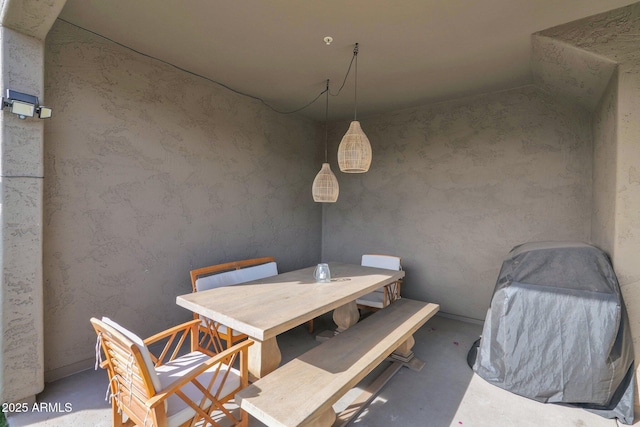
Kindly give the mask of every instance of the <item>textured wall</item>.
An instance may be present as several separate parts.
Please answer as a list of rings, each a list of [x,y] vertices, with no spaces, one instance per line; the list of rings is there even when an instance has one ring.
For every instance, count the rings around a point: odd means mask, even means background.
[[[361,253],[389,253],[401,256],[407,273],[403,294],[409,297],[437,302],[444,312],[476,319],[484,319],[503,257],[515,244],[538,240],[588,240],[590,230],[591,177],[592,149],[589,116],[582,108],[560,103],[533,87],[518,89],[362,119],[362,126],[372,143],[373,161],[370,171],[363,175],[339,174],[340,198],[337,204],[327,206],[324,231],[324,258],[358,262]],[[348,125],[344,123],[333,128],[331,140],[338,141]]]
[[[592,215],[591,242],[613,256],[614,251],[616,192],[617,159],[616,152],[617,126],[617,103],[618,79],[616,73],[613,77],[598,107],[594,113],[593,122],[593,142],[594,146],[593,175],[593,192]]]
[[[310,265],[320,260],[321,209],[311,198],[311,184],[320,164],[318,159],[319,133],[314,122],[271,112],[259,103],[233,93],[210,82],[139,55],[58,20],[48,36],[46,47],[46,88],[48,101],[55,106],[55,120],[48,121],[45,133],[45,235],[44,258],[45,298],[45,365],[50,378],[75,370],[94,354],[95,335],[88,321],[91,316],[108,315],[146,335],[189,318],[190,313],[174,304],[176,295],[190,292],[189,269],[244,258],[274,255],[282,272]]]
[[[608,219],[602,231],[607,236],[599,236],[594,233],[594,237],[613,246],[610,250],[616,274],[619,280],[629,315],[636,357],[636,379],[640,382],[640,365],[637,361],[640,354],[640,147],[638,140],[640,133],[640,48],[640,2],[633,5],[543,31],[542,35],[596,54],[604,58],[602,62],[614,60],[618,65],[617,86],[609,90],[617,92],[606,97],[596,116],[602,130],[601,136],[596,125],[595,161],[604,163],[595,167],[595,177],[604,176],[600,173],[605,171],[606,189],[595,187],[594,212],[613,201],[614,206],[606,208],[607,215],[614,215],[613,226]],[[615,172],[611,171],[611,162],[615,157]],[[640,411],[637,394],[636,399],[636,411]],[[609,183],[615,173],[615,184]]]
[[[2,0],[0,3],[0,17],[3,27],[10,28],[21,34],[43,41],[54,22],[65,4],[66,0]]]
[[[614,241],[616,193],[616,163],[618,64],[613,60],[569,43],[561,39],[546,36],[551,30],[546,30],[533,35],[531,64],[534,83],[547,91],[584,107],[593,113],[592,126],[594,150],[593,167],[593,189],[591,242],[613,255]]]
[[[591,111],[596,109],[617,67],[615,62],[577,47],[543,35],[545,33],[535,33],[531,39],[532,44],[531,65],[534,84],[549,92],[562,96],[575,102]]]

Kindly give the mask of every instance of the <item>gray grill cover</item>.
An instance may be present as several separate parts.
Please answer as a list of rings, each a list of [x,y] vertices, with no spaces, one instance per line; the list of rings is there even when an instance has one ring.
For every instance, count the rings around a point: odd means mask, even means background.
[[[608,418],[618,418],[627,425],[633,423],[633,398],[634,390],[633,349],[628,320],[618,282],[607,255],[598,248],[582,243],[539,242],[523,244],[514,248],[503,262],[485,322],[473,370],[489,382],[506,390],[538,401],[574,404]]]

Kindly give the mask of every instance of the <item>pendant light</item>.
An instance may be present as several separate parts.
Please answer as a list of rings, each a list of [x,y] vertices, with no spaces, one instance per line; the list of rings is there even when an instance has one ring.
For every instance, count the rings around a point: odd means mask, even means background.
[[[355,66],[355,85],[354,119],[350,124],[349,128],[342,139],[338,149],[338,163],[341,171],[345,173],[363,173],[368,171],[372,160],[372,152],[370,143],[357,120],[357,65],[358,43],[356,43],[354,48]]]
[[[325,161],[322,165],[321,169],[314,179],[312,186],[312,191],[314,202],[333,203],[337,201],[339,193],[339,185],[336,177],[331,170],[327,159],[328,151],[328,110],[329,88],[329,80],[327,80],[326,85],[325,131]]]

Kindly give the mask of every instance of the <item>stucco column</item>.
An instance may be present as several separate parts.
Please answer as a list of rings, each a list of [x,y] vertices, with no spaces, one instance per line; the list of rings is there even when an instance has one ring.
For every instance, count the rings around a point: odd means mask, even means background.
[[[43,178],[43,121],[37,118],[20,119],[6,109],[0,113],[0,358],[0,399],[4,402],[31,398],[44,389],[42,255]],[[44,39],[65,1],[4,0],[0,14],[0,90],[3,96],[10,89],[39,97],[44,102]]]
[[[0,291],[1,312],[0,327],[2,334],[0,346],[2,401],[12,401],[34,395],[43,389],[43,372],[42,245],[43,137],[43,121],[36,118],[21,120],[6,109],[0,116],[0,249],[2,268]],[[41,95],[43,91],[43,46],[40,41],[3,27],[0,30],[0,65],[2,80],[0,87],[4,95],[9,88],[30,94]]]
[[[559,93],[582,100],[600,100],[600,94],[604,94],[594,116],[594,157],[592,231],[592,241],[610,254],[622,292],[628,313],[634,347],[636,375],[636,416],[640,415],[640,357],[640,105],[640,56],[638,52],[640,25],[640,4],[635,4],[540,32],[546,39],[534,38],[534,47],[554,44],[542,67],[537,67],[538,72],[551,69],[551,80],[542,74],[538,79],[556,86]],[[618,66],[615,75],[609,80],[611,65]],[[607,90],[597,82],[609,81]],[[594,57],[585,56],[585,52],[594,53]]]
[[[639,140],[640,130],[640,58],[637,56],[621,66],[619,77],[618,106],[617,173],[615,226],[615,237],[613,255],[613,263],[619,280],[629,316],[633,338],[636,368],[637,391],[640,389],[640,144]],[[636,392],[636,414],[640,414],[639,392]]]

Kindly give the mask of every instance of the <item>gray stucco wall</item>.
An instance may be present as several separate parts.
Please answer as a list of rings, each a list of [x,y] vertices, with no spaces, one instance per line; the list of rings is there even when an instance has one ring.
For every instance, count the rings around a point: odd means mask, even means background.
[[[612,78],[608,87],[598,107],[594,113],[593,124],[593,136],[594,152],[592,222],[591,239],[594,244],[604,250],[612,257],[614,252],[616,191],[617,158],[616,154],[617,126],[617,102],[618,80],[616,72]]]
[[[590,114],[579,106],[562,103],[532,86],[361,119],[363,129],[372,143],[373,159],[370,171],[363,175],[338,174],[340,198],[337,204],[325,207],[324,259],[358,262],[362,253],[387,253],[401,256],[406,273],[403,296],[440,303],[443,312],[476,319],[484,319],[503,257],[514,246],[523,242],[541,240],[590,240],[591,204],[592,150]],[[348,124],[342,123],[332,128],[332,141],[339,141]]]
[[[58,20],[46,40],[46,90],[48,103],[55,107],[55,120],[48,121],[45,128],[44,235],[45,364],[48,380],[83,368],[94,355],[95,334],[88,323],[91,316],[111,316],[144,336],[189,319],[192,314],[174,304],[176,295],[190,292],[189,269],[232,260],[271,255],[275,257],[282,271],[308,266],[320,260],[321,207],[311,199],[311,184],[319,166],[319,130],[313,121],[274,113],[259,103],[233,93],[210,82],[135,53]]]

